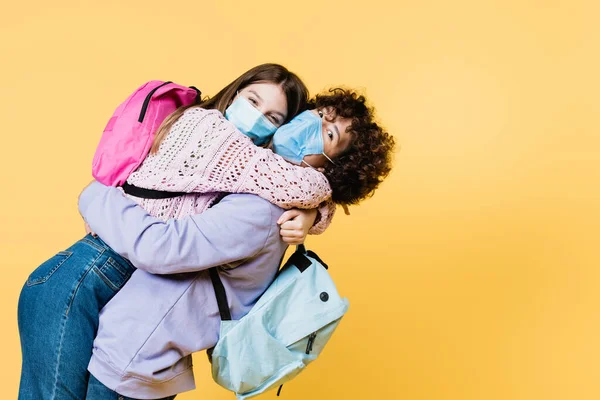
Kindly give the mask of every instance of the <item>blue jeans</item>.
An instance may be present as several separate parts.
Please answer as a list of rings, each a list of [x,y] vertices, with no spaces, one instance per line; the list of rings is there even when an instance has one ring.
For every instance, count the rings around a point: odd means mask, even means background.
[[[100,382],[92,375],[90,377],[88,387],[87,400],[137,400],[132,398],[120,395],[118,393],[111,390],[105,386]],[[177,396],[173,395],[173,396],[166,397],[158,400],[172,400]]]
[[[131,263],[117,254],[100,239],[87,235],[65,251],[61,251],[39,266],[29,277],[21,292],[18,307],[18,322],[22,351],[22,371],[19,392],[19,400],[78,400],[86,398],[89,375],[87,368],[92,352],[92,346],[98,327],[100,310],[128,280],[135,269]]]

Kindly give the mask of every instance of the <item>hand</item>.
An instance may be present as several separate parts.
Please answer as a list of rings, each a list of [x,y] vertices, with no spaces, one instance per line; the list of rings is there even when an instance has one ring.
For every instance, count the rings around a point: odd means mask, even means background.
[[[97,237],[97,234],[93,232],[88,224],[84,218],[84,222],[86,234],[92,234],[92,236]],[[78,201],[79,203],[79,198],[85,189],[95,182],[95,180],[92,180],[82,191],[78,197]],[[83,215],[80,214],[82,217],[83,219]]]
[[[313,225],[317,215],[317,210],[315,209],[306,210],[302,209],[292,209],[283,213],[280,217],[277,222],[280,226],[280,234],[284,242],[291,245],[298,245],[303,243],[310,229]]]
[[[85,225],[85,228],[86,234],[90,234],[94,237],[97,237],[97,234],[93,232],[87,222],[84,221]]]

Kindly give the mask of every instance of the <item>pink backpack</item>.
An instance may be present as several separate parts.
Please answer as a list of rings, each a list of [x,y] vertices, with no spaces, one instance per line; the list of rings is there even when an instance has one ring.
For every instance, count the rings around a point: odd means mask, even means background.
[[[151,81],[140,87],[117,108],[105,128],[94,156],[92,166],[92,174],[97,181],[109,186],[121,186],[129,176],[133,172],[139,167],[149,152],[156,132],[163,121],[178,108],[182,106],[200,103],[201,92],[193,86],[188,88],[171,82]]]

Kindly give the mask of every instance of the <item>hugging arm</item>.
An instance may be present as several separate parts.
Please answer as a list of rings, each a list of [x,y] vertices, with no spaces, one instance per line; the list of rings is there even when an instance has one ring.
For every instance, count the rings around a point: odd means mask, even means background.
[[[225,264],[234,263],[252,256],[261,251],[270,233],[277,226],[271,226],[271,216],[272,208],[268,203],[254,199],[252,195],[230,195],[203,213],[177,220],[173,219],[165,222],[151,216],[145,210],[132,200],[124,196],[117,188],[105,186],[96,182],[87,187],[81,195],[79,201],[79,210],[84,219],[96,234],[119,254],[128,259],[138,268],[154,274],[166,274],[197,271]]]

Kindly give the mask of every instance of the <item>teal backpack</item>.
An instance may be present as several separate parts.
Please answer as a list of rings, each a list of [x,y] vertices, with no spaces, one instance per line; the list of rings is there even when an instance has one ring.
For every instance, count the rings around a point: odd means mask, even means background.
[[[210,273],[221,315],[220,337],[217,344],[208,354],[212,362],[212,377],[219,385],[236,393],[238,400],[247,399],[279,386],[292,379],[304,370],[306,366],[317,358],[330,338],[348,308],[348,300],[340,297],[323,261],[314,252],[308,251],[301,245],[280,270],[275,279],[248,314],[239,320],[231,320],[225,291],[216,269],[212,268]]]

